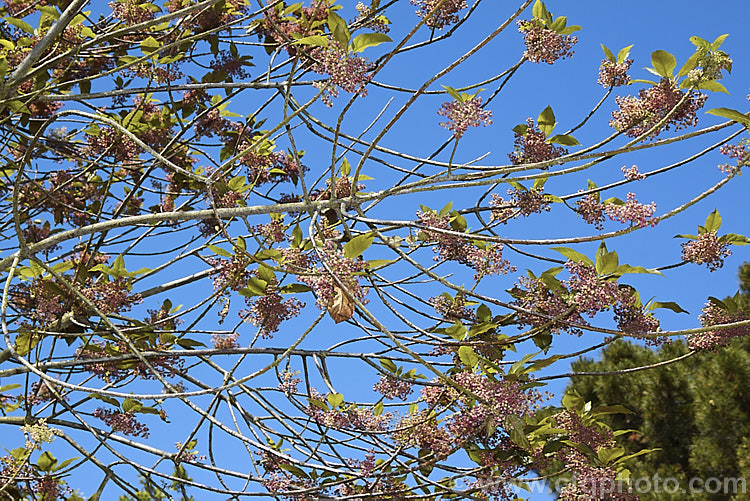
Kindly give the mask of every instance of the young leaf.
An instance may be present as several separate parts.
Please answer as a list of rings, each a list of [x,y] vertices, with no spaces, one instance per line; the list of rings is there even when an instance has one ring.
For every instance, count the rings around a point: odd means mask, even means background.
[[[369,47],[373,47],[386,42],[391,42],[392,39],[386,35],[381,33],[365,33],[354,38],[352,42],[352,52],[361,52]]]
[[[581,144],[576,138],[571,135],[562,135],[558,134],[558,135],[553,136],[547,140],[548,143],[559,144],[567,146],[576,146]]]
[[[292,43],[299,45],[316,46],[324,47],[328,47],[328,39],[321,35],[314,35],[312,36],[304,37]]]
[[[654,301],[649,305],[648,309],[651,310],[659,308],[668,309],[676,313],[690,313],[681,307],[675,302],[668,301],[666,302],[660,302]]]
[[[467,366],[471,368],[475,367],[478,364],[479,358],[473,349],[469,346],[460,346],[458,350],[459,359]]]
[[[651,58],[653,67],[660,76],[668,78],[673,78],[673,72],[676,66],[676,61],[675,56],[668,52],[663,50],[657,50],[652,53]]]
[[[455,89],[451,87],[443,85],[442,86],[451,97],[455,100],[459,102],[463,101],[462,100],[462,97],[460,93]]]
[[[723,108],[716,108],[706,111],[706,113],[730,119],[743,125],[750,130],[750,118],[743,114],[738,111],[732,109],[721,107]]]
[[[590,266],[595,266],[592,260],[586,256],[572,249],[565,247],[552,247],[551,249],[556,251],[560,253],[565,257],[572,261],[577,262],[582,262]]]
[[[368,233],[369,234],[358,235],[344,245],[344,253],[345,257],[352,259],[361,255],[366,249],[370,247],[374,240],[374,234]]]
[[[614,63],[618,62],[615,56],[609,48],[603,44],[600,44],[604,52],[606,57],[610,62]]]
[[[634,45],[630,45],[626,47],[625,47],[618,52],[617,59],[616,63],[621,63],[625,61],[628,57],[633,46]]]
[[[549,136],[554,128],[556,123],[554,113],[551,106],[547,106],[540,114],[537,119],[537,121],[540,131],[544,133],[547,136]]]
[[[715,231],[719,229],[722,223],[722,219],[717,209],[714,209],[709,215],[706,220],[704,224],[707,232]]]

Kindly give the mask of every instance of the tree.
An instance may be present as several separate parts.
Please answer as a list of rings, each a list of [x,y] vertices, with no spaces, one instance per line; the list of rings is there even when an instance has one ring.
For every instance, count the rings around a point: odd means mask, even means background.
[[[725,348],[717,351],[695,352],[681,341],[661,346],[657,351],[620,340],[603,350],[601,361],[583,357],[571,366],[576,373],[614,373],[606,377],[594,378],[582,376],[572,378],[568,389],[597,405],[627,402],[633,413],[609,416],[606,421],[613,429],[632,429],[633,433],[620,436],[618,443],[632,454],[647,448],[657,448],[654,453],[638,457],[630,465],[631,476],[642,478],[679,478],[679,492],[644,495],[641,499],[743,499],[745,494],[729,495],[692,493],[687,496],[689,478],[718,479],[748,478],[750,462],[750,399],[746,388],[750,385],[750,345],[747,337],[732,340]],[[741,295],[735,298],[747,309],[748,281],[750,268],[747,263],[740,268]],[[648,370],[631,370],[659,365]]]
[[[2,275],[0,397],[5,454],[0,460],[0,497],[12,499],[272,497],[283,499],[508,499],[553,461],[560,466],[547,480],[575,474],[578,480],[562,488],[560,499],[636,499],[624,480],[632,459],[616,442],[606,417],[621,407],[595,407],[571,392],[554,413],[540,411],[548,376],[533,376],[537,370],[565,371],[565,360],[627,337],[654,343],[685,334],[696,350],[714,350],[747,333],[748,314],[735,303],[712,301],[703,312],[700,329],[661,329],[657,312],[683,310],[673,299],[642,300],[643,276],[673,281],[690,262],[718,270],[732,247],[749,243],[741,234],[721,232],[720,210],[711,210],[695,234],[681,234],[682,257],[626,255],[632,264],[621,263],[615,248],[633,241],[648,246],[682,216],[699,217],[689,209],[731,183],[749,162],[743,101],[702,112],[710,94],[727,91],[720,81],[732,68],[732,58],[721,48],[725,38],[691,37],[694,52],[680,63],[665,49],[651,53],[652,80],[630,79],[630,47],[605,51],[598,73],[602,98],[590,109],[557,117],[552,106],[529,98],[500,151],[476,153],[478,143],[496,144],[497,102],[529,66],[553,71],[573,53],[580,27],[530,0],[513,9],[490,2],[451,0],[374,1],[353,7],[328,0],[305,2],[222,0],[112,1],[104,12],[86,11],[86,0],[3,0],[5,23],[0,26],[0,136],[2,140]],[[695,182],[699,189],[662,213],[634,192],[706,157],[721,164]],[[615,179],[598,168],[634,155],[650,155],[676,144],[681,150],[667,165],[646,171],[625,166]],[[454,71],[483,56],[504,70],[474,79]],[[411,56],[440,65],[437,70],[415,65],[408,74],[392,68]],[[433,148],[392,139],[423,134],[438,137]],[[482,50],[502,41],[517,51],[509,58]],[[467,29],[474,39],[466,48],[455,42]],[[489,19],[499,20],[487,34],[474,29]]]

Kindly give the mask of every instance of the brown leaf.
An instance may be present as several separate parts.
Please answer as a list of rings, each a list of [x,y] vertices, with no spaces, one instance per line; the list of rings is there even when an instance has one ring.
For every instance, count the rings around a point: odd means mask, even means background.
[[[355,306],[354,302],[344,293],[342,289],[335,285],[334,290],[334,296],[329,301],[327,310],[331,318],[337,323],[345,321],[351,318],[354,314]]]

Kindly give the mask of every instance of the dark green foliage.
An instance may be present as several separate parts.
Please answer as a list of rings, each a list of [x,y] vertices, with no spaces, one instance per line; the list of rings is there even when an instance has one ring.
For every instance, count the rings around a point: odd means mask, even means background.
[[[614,414],[603,419],[614,429],[633,429],[632,433],[622,435],[617,440],[630,454],[646,448],[659,448],[656,452],[635,458],[630,462],[631,478],[673,477],[679,479],[681,488],[687,488],[690,478],[750,478],[750,337],[736,339],[727,346],[715,352],[697,353],[681,361],[637,372],[599,377],[585,376],[573,377],[568,390],[574,389],[595,406],[622,404],[634,410],[635,414]],[[684,342],[677,341],[654,350],[619,339],[603,351],[600,361],[583,358],[571,364],[574,372],[606,372],[646,366],[679,357],[690,352]],[[641,500],[748,499],[749,493],[671,493],[663,492],[640,493]],[[750,292],[750,262],[740,268],[740,288],[746,298]]]

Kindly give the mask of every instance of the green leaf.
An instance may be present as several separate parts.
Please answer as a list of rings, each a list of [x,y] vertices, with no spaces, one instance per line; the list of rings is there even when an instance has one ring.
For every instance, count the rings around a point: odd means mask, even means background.
[[[334,12],[329,11],[328,20],[328,26],[335,40],[340,44],[342,48],[347,49],[349,46],[351,36],[347,26],[346,21]]]
[[[280,288],[280,292],[283,294],[302,293],[311,291],[312,289],[308,286],[304,284],[296,283],[292,283],[294,284],[289,284],[284,286]]]
[[[240,293],[244,296],[265,295],[268,282],[264,280],[254,277],[250,277],[247,283],[247,287],[241,290]],[[250,292],[246,295],[245,291]]]
[[[451,97],[455,100],[459,102],[462,102],[463,98],[461,94],[455,89],[453,87],[442,85],[442,86],[446,91],[449,95]]]
[[[745,245],[750,244],[750,240],[747,236],[731,233],[720,236],[718,240],[721,243],[727,243],[735,245]]]
[[[697,67],[697,65],[702,55],[700,51],[696,51],[693,55],[691,55],[678,72],[677,76],[682,77],[688,74],[692,70]]]
[[[373,47],[386,42],[390,42],[393,40],[388,36],[381,33],[365,33],[354,38],[352,42],[352,52],[361,52],[369,47]]]
[[[544,18],[547,12],[546,8],[544,4],[541,0],[536,0],[532,8],[532,14],[534,18],[540,19]]]
[[[658,75],[668,78],[673,78],[673,72],[676,66],[676,61],[675,56],[668,52],[663,50],[657,50],[652,53],[651,58],[652,64]]]
[[[546,142],[555,144],[559,144],[569,146],[576,146],[581,144],[574,136],[570,135],[562,135],[558,134],[549,138]]]
[[[523,448],[530,448],[531,445],[524,431],[525,422],[520,417],[513,415],[509,415],[505,418],[510,426],[509,434],[512,441],[519,446]]]
[[[76,460],[80,458],[78,457],[75,457],[64,460],[62,463],[58,464],[55,468],[55,471],[58,471],[64,468]],[[67,501],[69,501],[72,499],[68,496]]]
[[[34,28],[28,23],[20,19],[10,16],[6,16],[4,19],[10,24],[15,27],[31,35],[34,35]]]
[[[654,85],[658,85],[658,83],[654,81],[650,80],[640,79],[631,79],[631,83],[644,83]]]
[[[467,366],[471,368],[475,367],[479,363],[479,358],[475,351],[469,346],[460,346],[458,350],[459,359]]]
[[[594,416],[606,415],[615,414],[634,414],[634,411],[622,405],[612,405],[610,406],[600,406],[595,408],[591,411],[591,415]]]
[[[618,266],[614,274],[618,276],[621,276],[625,274],[648,274],[663,275],[661,272],[655,269],[648,269],[644,267],[640,266],[632,266],[628,264],[624,264],[619,266]]]
[[[704,81],[699,81],[696,87],[699,89],[706,90],[713,92],[722,92],[728,94],[730,94],[728,90],[720,83],[716,81],[710,80],[706,80]]]
[[[709,215],[706,220],[704,224],[707,232],[716,231],[720,228],[722,223],[722,219],[717,209],[714,209]]]
[[[359,235],[353,238],[344,245],[344,253],[345,257],[352,259],[359,256],[370,247],[374,240],[374,234],[369,233],[367,234]]]
[[[384,406],[382,401],[380,401],[374,406],[372,411],[374,415],[378,416],[382,415],[384,410]]]
[[[586,256],[572,249],[565,247],[553,247],[550,249],[557,251],[565,257],[572,261],[577,262],[582,262],[590,266],[595,266],[592,260]]]
[[[344,398],[342,394],[338,393],[333,393],[328,395],[327,400],[333,409],[338,408],[343,402]]]
[[[712,42],[710,46],[711,50],[718,50],[723,43],[723,41],[730,35],[728,34],[723,34],[718,37]]]
[[[676,313],[690,313],[686,310],[685,310],[675,302],[668,301],[666,302],[662,302],[654,301],[649,305],[648,309],[651,310],[658,308],[668,309]]]
[[[625,47],[618,52],[616,63],[621,63],[625,61],[628,57],[633,46],[634,45],[630,45],[626,47]]]
[[[716,108],[706,111],[706,113],[730,119],[743,125],[750,130],[750,118],[743,114],[738,111],[732,109],[721,107],[723,108]]]
[[[328,40],[325,36],[319,35],[314,35],[312,36],[304,37],[297,40],[293,42],[293,44],[300,45],[313,46],[328,47]]]
[[[452,211],[453,202],[451,201],[450,201],[439,211],[438,216],[442,217],[448,214]]]
[[[123,412],[137,412],[143,407],[141,403],[131,398],[126,398],[122,404],[122,408]]]
[[[599,461],[606,466],[616,459],[622,456],[625,452],[624,448],[620,447],[615,447],[617,448],[607,449],[603,448],[598,450],[598,453],[597,453]]]
[[[604,246],[604,252],[601,253],[597,252],[595,269],[599,275],[608,275],[615,272],[618,269],[619,261],[616,251],[608,252]]]
[[[693,43],[696,47],[709,50],[711,45],[708,41],[700,37],[696,36],[691,36],[689,39],[691,43]]]
[[[226,250],[217,246],[210,244],[207,247],[217,255],[225,257],[232,257],[232,254]]]
[[[89,394],[90,397],[99,400],[103,401],[117,408],[120,408],[120,404],[117,400],[112,397],[106,395],[92,394]]]
[[[348,160],[344,157],[342,160],[340,168],[340,172],[344,177],[348,177],[351,171],[351,166]]]
[[[149,36],[140,43],[141,50],[146,56],[157,50],[163,45],[153,37]]]
[[[547,136],[549,136],[554,128],[556,123],[554,113],[551,106],[547,106],[538,116],[537,121],[540,131],[544,133]]]
[[[294,465],[289,464],[285,463],[278,464],[280,468],[281,468],[295,476],[303,478],[309,478],[309,476],[300,468]]]
[[[45,472],[49,472],[54,471],[57,460],[50,452],[44,451],[40,456],[37,462],[37,466],[39,470]]]
[[[394,373],[396,373],[397,369],[397,367],[394,362],[389,359],[383,358],[379,358],[379,363],[380,361],[381,366],[389,372]]]
[[[326,411],[330,410],[327,404],[324,402],[320,400],[311,398],[307,398],[308,402],[312,405]]]

